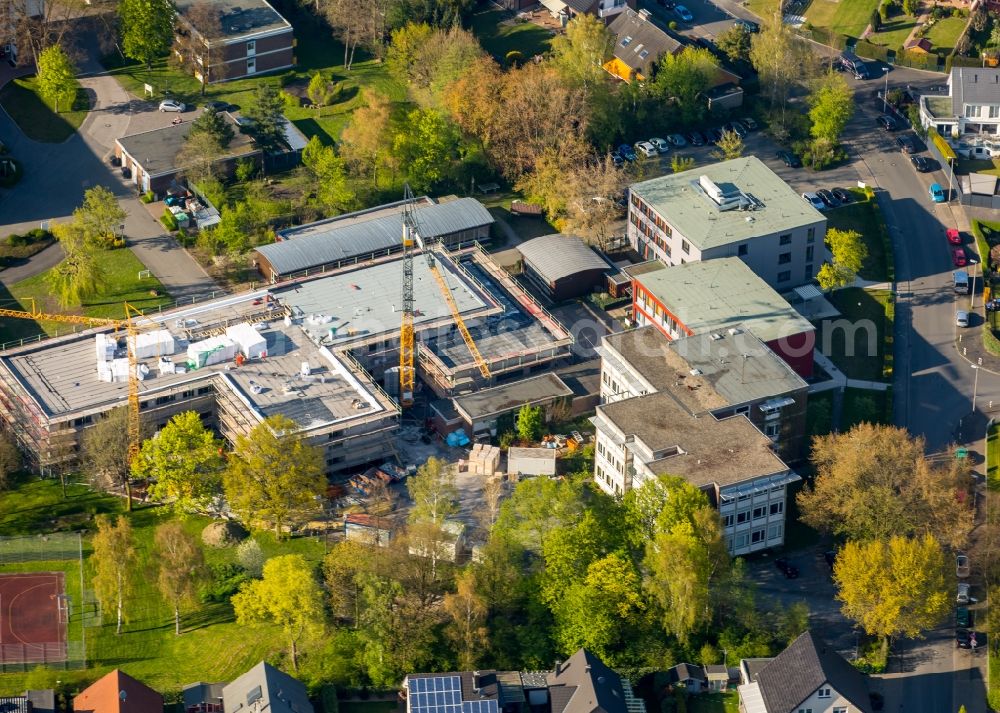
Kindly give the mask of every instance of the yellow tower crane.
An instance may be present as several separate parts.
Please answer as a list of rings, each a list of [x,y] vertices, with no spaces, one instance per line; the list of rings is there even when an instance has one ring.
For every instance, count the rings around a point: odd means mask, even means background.
[[[127,352],[129,362],[127,430],[128,434],[128,461],[132,464],[140,450],[140,424],[138,364],[135,354],[136,336],[139,330],[133,319],[133,315],[141,318],[143,313],[128,303],[124,304],[125,318],[120,319],[93,317],[74,315],[44,313],[36,310],[33,302],[30,311],[0,309],[0,317],[78,324],[88,327],[111,327],[119,332],[124,330],[128,338]]]
[[[475,343],[461,315],[456,301],[444,277],[437,266],[431,246],[425,242],[418,228],[415,212],[415,200],[407,184],[404,190],[403,233],[403,272],[402,315],[399,370],[400,402],[405,407],[413,403],[415,377],[414,310],[413,283],[413,255],[416,247],[422,251],[429,269],[441,291],[458,328],[482,376],[488,380],[491,375],[488,365]]]

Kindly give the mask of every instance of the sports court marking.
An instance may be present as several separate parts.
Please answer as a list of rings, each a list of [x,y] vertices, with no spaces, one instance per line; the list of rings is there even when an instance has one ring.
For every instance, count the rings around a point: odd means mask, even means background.
[[[0,574],[0,661],[8,662],[46,660],[51,661],[65,658],[66,629],[68,620],[64,584],[64,572],[37,572],[33,573]]]

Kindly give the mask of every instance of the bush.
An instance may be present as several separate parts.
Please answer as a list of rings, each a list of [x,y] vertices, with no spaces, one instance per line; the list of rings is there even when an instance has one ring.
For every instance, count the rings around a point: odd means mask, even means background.
[[[247,182],[253,178],[257,171],[257,165],[252,159],[246,158],[248,159],[241,159],[236,163],[235,174],[237,181],[244,183]]]
[[[151,190],[146,192],[141,195],[140,199],[142,203],[147,204],[152,203],[155,199],[155,195]]]
[[[670,21],[668,24],[668,29],[676,31],[678,27],[678,25],[676,21]]]
[[[199,599],[204,603],[216,603],[228,601],[249,578],[243,568],[233,563],[224,563],[220,564],[209,564],[209,570],[210,576],[209,581],[202,585],[199,590]]]
[[[54,241],[54,237],[47,231],[36,228],[24,234],[11,234],[4,240],[0,242],[0,260],[17,259],[22,259],[30,257],[41,251]]]
[[[222,183],[217,179],[209,179],[196,184],[195,186],[202,196],[216,208],[221,211],[227,204],[226,190]]]
[[[237,547],[236,554],[237,560],[249,577],[260,578],[266,558],[258,542],[254,539],[250,538],[243,541]]]
[[[165,209],[160,221],[167,230],[172,232],[177,230],[179,226],[176,218],[170,211],[169,209]]]
[[[992,329],[985,325],[982,331],[984,348],[990,353],[994,355],[1000,356],[1000,339],[997,338]]]

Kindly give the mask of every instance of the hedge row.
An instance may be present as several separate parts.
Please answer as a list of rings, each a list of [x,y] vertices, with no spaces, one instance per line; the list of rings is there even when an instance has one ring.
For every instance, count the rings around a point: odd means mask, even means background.
[[[0,242],[0,264],[6,264],[7,260],[24,259],[33,256],[53,243],[55,239],[49,231],[36,228],[24,234],[11,234]]]

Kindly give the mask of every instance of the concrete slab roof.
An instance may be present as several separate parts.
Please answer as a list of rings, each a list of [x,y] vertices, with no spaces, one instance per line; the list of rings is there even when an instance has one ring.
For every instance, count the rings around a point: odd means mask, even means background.
[[[696,414],[781,396],[807,388],[807,384],[785,362],[750,333],[724,334],[717,339],[707,334],[670,341],[652,325],[606,336],[603,343],[619,354],[657,390],[670,392],[689,414]]]
[[[757,237],[823,221],[825,217],[807,202],[760,160],[755,155],[698,167],[691,170],[660,177],[631,185],[630,192],[640,197],[667,221],[677,232],[702,251]],[[729,184],[744,194],[751,194],[763,205],[753,210],[721,210],[698,186],[700,176],[706,176],[718,185]]]
[[[532,405],[549,401],[556,398],[572,398],[573,392],[559,377],[552,373],[547,373],[454,398],[454,404],[459,413],[471,423],[500,415],[527,404]]]
[[[641,272],[628,268],[635,280],[666,307],[681,323],[695,334],[725,331],[730,328],[740,326],[766,342],[804,332],[814,331],[814,326],[806,320],[783,298],[736,256],[671,266],[667,266],[657,261],[645,264]]]
[[[664,455],[646,464],[655,475],[668,474],[682,477],[698,487],[714,484],[721,487],[759,478],[788,472],[788,466],[773,452],[771,441],[742,415],[719,420],[710,414],[691,416],[669,392],[659,392],[598,406],[598,418],[604,417],[626,436],[634,435],[655,453],[660,452]]]

